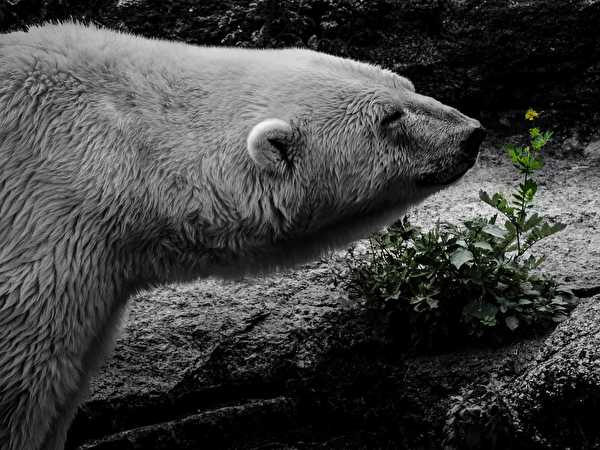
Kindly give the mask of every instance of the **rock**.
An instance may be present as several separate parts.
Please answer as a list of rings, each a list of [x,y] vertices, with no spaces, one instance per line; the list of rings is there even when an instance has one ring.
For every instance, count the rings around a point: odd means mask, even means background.
[[[135,6],[137,6],[141,4],[142,0],[118,0],[117,3],[117,8],[125,8]]]
[[[226,448],[237,442],[247,440],[249,436],[255,439],[261,429],[276,434],[278,430],[284,430],[294,425],[292,412],[295,408],[294,402],[284,397],[263,400],[251,401],[241,406],[228,406],[196,414],[151,426],[141,427],[119,433],[101,440],[82,445],[81,450],[94,450],[137,449],[142,450],[151,449],[198,448],[202,446],[210,445],[214,448]]]
[[[572,314],[570,319],[561,324],[546,341],[539,351],[529,370],[515,381],[506,392],[506,396],[517,418],[520,434],[533,438],[535,444],[549,448],[597,448],[600,444],[600,430],[595,419],[600,412],[600,296],[595,296],[582,303]]]
[[[591,142],[587,145],[583,151],[583,156],[587,159],[589,159],[597,162],[598,161],[600,160],[600,140],[596,140]]]
[[[94,397],[80,411],[70,433],[70,446],[90,450],[112,449],[257,448],[307,448],[428,448],[441,441],[447,398],[465,384],[487,380],[489,370],[513,374],[525,365],[524,359],[532,352],[517,352],[513,346],[500,349],[468,349],[447,354],[424,356],[404,354],[392,316],[379,309],[366,308],[358,302],[348,302],[342,290],[328,286],[329,268],[336,260],[311,266],[282,278],[223,286],[210,299],[216,307],[210,314],[217,322],[197,324],[207,332],[198,334],[198,348],[195,355],[189,357],[189,368],[171,380],[171,370],[162,367],[163,353],[153,356],[153,342],[179,337],[178,342],[185,341],[187,327],[170,310],[163,314],[172,321],[169,328],[149,329],[156,336],[151,343],[140,342],[128,332],[119,342],[117,349],[126,358],[113,360],[94,383]],[[193,301],[202,289],[199,284],[159,290],[139,300],[147,310],[153,300],[185,298]],[[155,368],[154,378],[169,379],[161,391],[148,392],[148,387],[162,384],[141,377],[147,366]],[[128,331],[143,329],[141,318],[133,316]],[[164,317],[155,310],[145,312],[159,324]],[[134,352],[144,356],[146,364],[132,363],[138,359]],[[539,344],[534,340],[518,346],[534,347]],[[142,394],[129,393],[133,387]],[[177,345],[166,352],[177,352]],[[130,379],[131,372],[137,372],[137,377]]]
[[[575,309],[570,318],[561,324],[538,349],[535,358],[531,359],[526,370],[520,376],[504,378],[503,382],[495,380],[466,391],[453,398],[445,430],[447,449],[476,449],[481,448],[498,449],[579,449],[598,448],[600,444],[600,432],[596,419],[600,413],[600,294],[584,301]]]

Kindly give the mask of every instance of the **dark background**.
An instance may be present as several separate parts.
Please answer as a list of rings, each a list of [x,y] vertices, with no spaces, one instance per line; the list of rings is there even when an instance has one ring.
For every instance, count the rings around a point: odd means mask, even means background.
[[[28,25],[53,20],[77,19],[147,36],[185,41],[193,44],[262,47],[300,46],[380,64],[412,79],[419,91],[481,118],[488,127],[496,127],[508,122],[505,112],[533,107],[544,110],[546,120],[565,124],[589,122],[596,119],[600,95],[600,72],[598,28],[600,21],[600,2],[593,0],[404,0],[238,0],[234,1],[150,0],[3,0],[0,4],[0,31],[25,29]]]

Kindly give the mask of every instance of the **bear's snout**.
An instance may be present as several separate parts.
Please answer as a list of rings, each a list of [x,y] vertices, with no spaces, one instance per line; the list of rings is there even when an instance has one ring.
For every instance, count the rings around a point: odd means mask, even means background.
[[[474,129],[465,140],[461,142],[460,146],[462,151],[466,153],[469,157],[475,159],[479,152],[480,147],[487,134],[485,129],[481,126]]]
[[[469,119],[469,130],[461,129],[459,134],[462,134],[462,140],[455,141],[458,145],[454,144],[454,151],[450,150],[451,157],[446,153],[442,153],[441,157],[434,160],[427,168],[428,169],[419,179],[419,184],[427,186],[435,185],[439,186],[451,184],[459,179],[476,163],[481,145],[486,136],[487,132],[477,120]]]

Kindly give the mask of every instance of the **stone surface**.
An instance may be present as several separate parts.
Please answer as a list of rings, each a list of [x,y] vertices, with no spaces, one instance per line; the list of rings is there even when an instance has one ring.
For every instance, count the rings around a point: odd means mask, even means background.
[[[596,162],[600,165],[600,140],[596,140],[596,141],[591,142],[585,147],[583,155],[587,158]]]
[[[569,321],[560,325],[544,343],[526,373],[515,380],[507,389],[506,397],[516,414],[521,435],[533,438],[533,444],[548,448],[598,448],[600,444],[600,429],[597,425],[597,420],[600,409],[600,296],[596,296],[584,302],[574,310]]]
[[[569,319],[561,324],[535,351],[535,356],[527,361],[525,370],[518,376],[503,376],[464,392],[452,400],[446,427],[446,449],[503,449],[507,448],[527,450],[540,449],[591,449],[600,447],[600,430],[597,425],[597,418],[600,411],[600,295],[585,300],[574,310]]]

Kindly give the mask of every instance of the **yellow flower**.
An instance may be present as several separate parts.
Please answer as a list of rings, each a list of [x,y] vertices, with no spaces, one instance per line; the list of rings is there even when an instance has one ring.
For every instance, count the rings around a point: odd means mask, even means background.
[[[525,119],[528,120],[532,121],[536,119],[539,115],[540,114],[533,109],[531,108],[527,110],[525,114]]]

